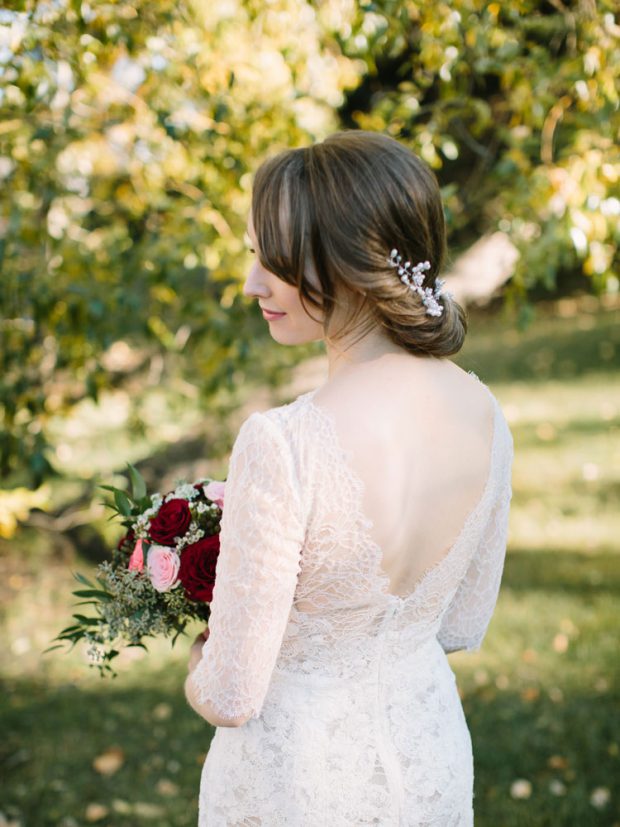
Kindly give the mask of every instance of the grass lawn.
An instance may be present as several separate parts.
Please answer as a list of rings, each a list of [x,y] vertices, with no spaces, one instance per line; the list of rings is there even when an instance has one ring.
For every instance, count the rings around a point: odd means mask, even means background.
[[[456,361],[487,382],[502,404],[515,439],[515,457],[509,551],[498,606],[481,652],[451,655],[474,745],[476,827],[620,827],[620,693],[618,643],[620,496],[620,310],[586,299],[561,301],[545,306],[527,333],[519,333],[499,317],[473,316],[468,343]],[[2,674],[0,827],[77,827],[93,824],[127,827],[182,827],[196,824],[199,774],[214,730],[188,709],[182,691],[189,640],[182,638],[172,650],[167,642],[154,643],[148,655],[137,649],[123,654],[117,679],[102,680],[87,666],[84,651],[39,655],[70,614],[73,569],[89,572],[93,565],[64,538],[31,526],[0,544],[0,594],[2,601],[0,664]],[[128,438],[121,418],[118,425],[119,443],[108,432],[106,460],[112,469],[135,457],[127,452]],[[74,427],[62,438],[68,458],[85,430]],[[82,464],[59,488],[79,487],[79,474],[86,477]],[[225,457],[213,457],[213,475],[225,471]],[[192,427],[199,418],[189,411]]]

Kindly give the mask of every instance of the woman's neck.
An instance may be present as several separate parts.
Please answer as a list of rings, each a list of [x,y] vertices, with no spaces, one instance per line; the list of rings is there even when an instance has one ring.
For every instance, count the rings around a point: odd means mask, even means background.
[[[335,343],[326,341],[326,349],[328,361],[328,381],[350,369],[365,364],[373,362],[389,354],[410,355],[402,348],[396,345],[378,330],[373,330],[356,343],[354,336],[346,337]]]

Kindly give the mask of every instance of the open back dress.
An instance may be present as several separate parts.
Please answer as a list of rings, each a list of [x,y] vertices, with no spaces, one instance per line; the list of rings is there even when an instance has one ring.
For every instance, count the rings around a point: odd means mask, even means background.
[[[371,537],[372,522],[363,511],[364,483],[353,470],[330,411],[313,400],[314,390],[288,404],[251,414],[242,425],[232,450],[226,487],[209,637],[191,677],[199,700],[210,704],[223,720],[245,720],[242,725],[217,727],[201,773],[198,827],[444,827],[473,824],[473,765],[471,740],[447,652],[479,648],[496,604],[505,555],[511,490],[513,438],[496,397],[483,385],[493,402],[493,428],[486,486],[448,551],[424,571],[409,594],[394,595],[382,564],[382,550]],[[432,519],[442,519],[440,503]]]

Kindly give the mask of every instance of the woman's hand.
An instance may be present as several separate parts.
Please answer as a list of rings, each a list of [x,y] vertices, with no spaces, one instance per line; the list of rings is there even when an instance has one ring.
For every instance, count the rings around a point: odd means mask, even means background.
[[[204,631],[199,634],[195,639],[190,649],[190,655],[189,659],[188,672],[191,673],[202,658],[202,651],[204,644],[208,638],[210,629],[207,626]]]

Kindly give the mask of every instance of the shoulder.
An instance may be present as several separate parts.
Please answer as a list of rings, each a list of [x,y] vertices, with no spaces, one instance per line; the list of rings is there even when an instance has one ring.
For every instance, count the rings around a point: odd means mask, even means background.
[[[300,443],[303,437],[309,432],[303,423],[307,420],[304,415],[307,408],[306,401],[314,393],[311,391],[298,397],[291,402],[261,411],[254,411],[245,419],[241,425],[233,447],[233,452],[241,447],[251,443],[261,450],[267,452],[271,449],[280,453],[284,452],[294,456],[298,456]]]
[[[244,421],[239,432],[258,430],[269,431],[274,434],[278,433],[284,437],[292,438],[304,419],[308,407],[307,403],[315,391],[310,391],[299,396],[290,402],[286,403],[260,411],[256,411],[249,415]]]
[[[242,447],[252,444],[265,447],[272,444],[276,445],[282,441],[283,437],[283,430],[279,421],[268,412],[254,411],[243,421],[238,431],[233,447],[233,452],[238,451]]]
[[[310,452],[305,449],[307,430],[299,422],[301,414],[300,406],[291,403],[261,411],[253,411],[242,423],[232,448],[229,465],[229,477],[248,472],[253,480],[264,480],[262,487],[267,490],[274,486],[287,491],[291,503],[298,502],[301,510],[308,508],[304,482],[309,480],[307,456]]]
[[[379,423],[388,421],[395,427],[425,429],[439,422],[448,425],[451,417],[459,420],[468,419],[472,429],[487,434],[491,429],[495,399],[486,385],[473,373],[465,370],[449,359],[434,359],[406,354],[388,353],[374,360],[348,368],[317,390],[315,402],[327,409],[346,428],[349,422]]]

